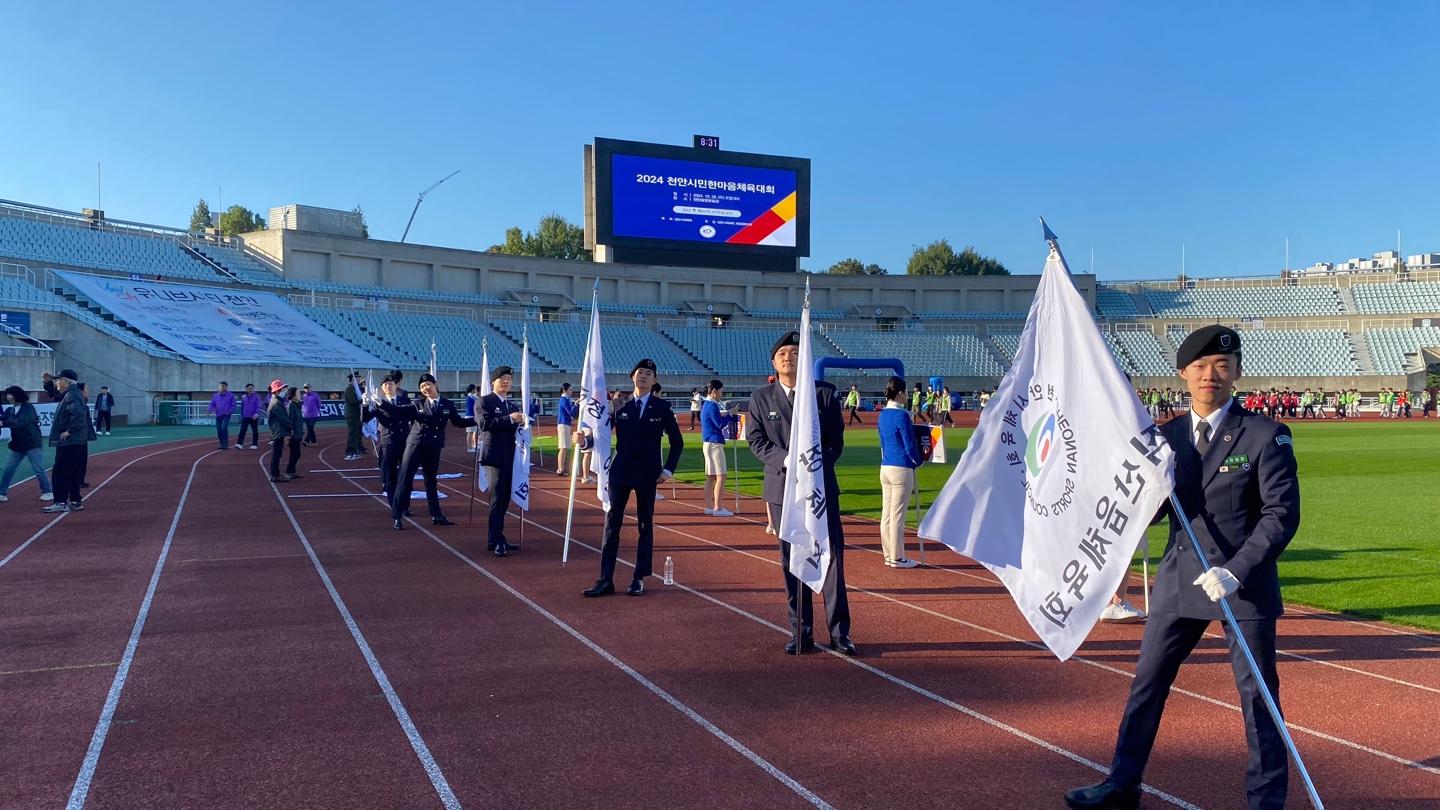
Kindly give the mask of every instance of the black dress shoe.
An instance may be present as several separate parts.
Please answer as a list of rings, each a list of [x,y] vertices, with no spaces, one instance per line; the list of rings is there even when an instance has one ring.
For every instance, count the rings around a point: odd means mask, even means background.
[[[403,517],[413,517],[413,512],[408,508],[403,511]]]
[[[842,636],[832,639],[831,646],[836,651],[849,656],[856,656],[858,653],[856,647],[848,636]]]
[[[495,546],[492,550],[493,555],[500,558],[507,557],[508,555],[507,549],[505,544],[500,544]]]
[[[627,595],[636,596],[643,594],[644,590],[644,586],[642,580],[639,578],[634,578],[626,591]]]
[[[590,597],[597,597],[615,593],[615,588],[612,581],[604,580],[598,580],[593,587],[582,592],[583,596]]]
[[[432,525],[441,526],[451,526],[456,524],[454,522],[443,516],[432,516]]]
[[[1065,797],[1068,807],[1080,810],[1133,810],[1139,806],[1141,795],[1140,789],[1126,790],[1108,780],[1094,785],[1073,789],[1066,793]]]
[[[793,636],[785,647],[785,653],[791,655],[797,655],[796,642]],[[813,650],[815,645],[813,639],[806,638],[803,642],[801,646],[800,652],[804,652]]]
[[[404,530],[404,524],[402,519],[395,519],[393,523],[394,530]]]

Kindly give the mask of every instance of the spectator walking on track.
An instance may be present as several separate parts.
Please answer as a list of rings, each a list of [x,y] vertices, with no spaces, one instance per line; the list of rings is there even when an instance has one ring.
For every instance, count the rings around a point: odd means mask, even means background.
[[[288,470],[293,474],[298,458],[298,420],[292,420],[286,388],[282,381],[276,380],[270,384],[271,397],[267,414],[267,421],[270,432],[271,457],[270,466],[270,482],[283,483],[290,480],[281,476],[280,470],[281,458],[289,444],[291,458]],[[290,387],[289,392],[297,390]]]
[[[701,425],[703,430],[702,414],[705,397],[698,389],[692,389],[690,400],[690,423],[686,431],[693,431],[697,424]]]
[[[846,425],[847,427],[851,424],[864,424],[858,415],[860,403],[860,396],[856,385],[852,385],[846,396],[844,406],[848,413]]]
[[[253,384],[247,384],[240,403],[241,427],[236,446],[238,450],[246,446],[245,439],[248,430],[250,437],[249,449],[257,449],[258,443],[258,426],[261,414],[264,408],[263,399],[259,394],[255,392]]]
[[[320,416],[321,406],[321,399],[318,393],[313,391],[310,385],[306,383],[303,387],[301,402],[301,409],[304,427],[303,443],[313,446],[318,443],[315,433],[315,425]]]
[[[236,400],[234,394],[229,391],[227,382],[221,381],[207,408],[207,413],[214,415],[220,450],[229,450],[228,426],[232,416],[236,409]]]
[[[42,439],[37,411],[30,402],[28,393],[20,386],[10,386],[4,393],[11,404],[9,408],[0,409],[0,427],[8,428],[11,432],[9,447],[10,453],[6,465],[0,475],[0,502],[8,501],[9,488],[22,461],[28,461],[41,490],[40,501],[53,501],[53,493],[50,480],[46,473],[42,448]]]
[[[88,411],[75,371],[65,368],[55,375],[54,382],[61,399],[52,421],[49,443],[55,450],[55,460],[52,475],[53,481],[54,503],[42,510],[48,512],[78,511],[83,509],[81,490],[88,454],[88,444],[94,437]]]
[[[114,397],[110,392],[108,386],[102,386],[94,404],[95,412],[95,430],[98,435],[110,435],[112,424],[112,415],[114,407]]]

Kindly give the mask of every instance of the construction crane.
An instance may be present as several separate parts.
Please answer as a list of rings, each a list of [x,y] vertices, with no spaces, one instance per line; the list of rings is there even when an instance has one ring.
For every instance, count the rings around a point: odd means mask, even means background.
[[[428,193],[432,191],[440,185],[460,172],[460,169],[453,172],[419,193],[417,201],[413,209],[408,222],[401,239],[399,243],[404,243],[419,207]]]

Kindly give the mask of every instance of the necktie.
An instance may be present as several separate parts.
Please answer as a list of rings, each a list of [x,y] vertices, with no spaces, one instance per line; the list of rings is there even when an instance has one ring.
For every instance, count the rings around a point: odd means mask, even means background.
[[[787,394],[787,399],[792,408],[794,403],[794,390],[792,387]]]
[[[1211,438],[1211,427],[1208,421],[1202,420],[1201,424],[1199,428],[1196,443],[1197,450],[1203,455],[1210,444]]]

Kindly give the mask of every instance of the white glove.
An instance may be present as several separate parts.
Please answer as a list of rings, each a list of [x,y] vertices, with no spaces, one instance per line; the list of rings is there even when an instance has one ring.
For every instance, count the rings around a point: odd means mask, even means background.
[[[1197,578],[1192,584],[1202,587],[1212,602],[1219,602],[1239,589],[1240,583],[1231,572],[1224,568],[1212,567]]]

